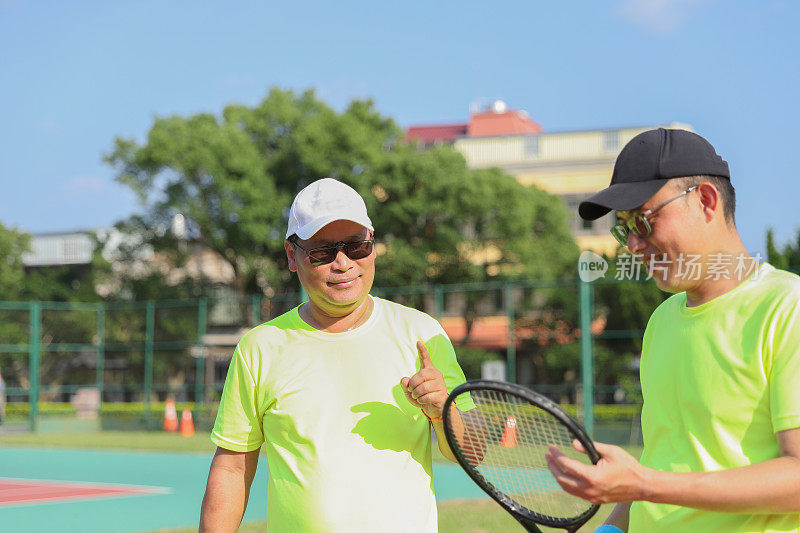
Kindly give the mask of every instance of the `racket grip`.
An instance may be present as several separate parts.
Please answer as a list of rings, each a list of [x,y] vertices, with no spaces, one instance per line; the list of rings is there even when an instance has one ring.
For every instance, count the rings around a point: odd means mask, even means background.
[[[594,530],[594,533],[624,533],[623,530],[615,526],[611,525],[603,525]]]

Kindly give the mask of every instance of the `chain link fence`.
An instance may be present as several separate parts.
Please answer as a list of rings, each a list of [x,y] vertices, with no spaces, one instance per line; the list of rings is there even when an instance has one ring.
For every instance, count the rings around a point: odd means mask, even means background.
[[[83,431],[103,429],[158,429],[162,426],[165,400],[174,400],[178,409],[189,408],[199,429],[211,427],[233,349],[240,336],[248,329],[288,311],[301,302],[299,292],[267,298],[262,295],[134,302],[67,303],[59,302],[0,302],[0,367],[5,383],[6,406],[1,431]],[[649,311],[642,312],[643,319],[622,329],[608,329],[607,318],[616,302],[597,301],[597,295],[628,281],[602,280],[590,284],[574,279],[560,279],[372,289],[373,294],[426,312],[439,319],[456,347],[459,360],[470,380],[492,369],[511,381],[527,385],[568,406],[597,438],[612,442],[638,442],[639,395],[636,362],[642,333]]]

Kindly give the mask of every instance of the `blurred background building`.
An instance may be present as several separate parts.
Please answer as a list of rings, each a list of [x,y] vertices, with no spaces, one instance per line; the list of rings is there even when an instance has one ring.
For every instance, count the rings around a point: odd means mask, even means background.
[[[406,133],[406,141],[417,141],[421,147],[446,143],[451,145],[465,157],[468,167],[475,169],[496,167],[513,176],[521,183],[527,185],[533,184],[550,193],[558,195],[564,202],[570,217],[570,229],[581,249],[614,255],[618,245],[609,232],[614,217],[604,217],[595,221],[583,221],[577,214],[578,203],[609,185],[616,156],[628,141],[641,132],[658,127],[677,128],[691,130],[691,126],[680,123],[628,126],[591,130],[547,132],[524,111],[511,109],[501,99],[484,104],[472,105],[469,122],[454,124],[435,124],[411,126]]]

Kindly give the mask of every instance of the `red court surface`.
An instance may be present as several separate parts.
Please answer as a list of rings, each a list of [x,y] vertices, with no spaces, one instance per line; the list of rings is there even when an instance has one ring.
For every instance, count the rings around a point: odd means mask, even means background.
[[[34,505],[44,503],[55,503],[65,501],[79,501],[119,497],[168,493],[169,489],[158,487],[146,487],[101,483],[86,483],[6,478],[0,478],[0,507],[24,505]]]

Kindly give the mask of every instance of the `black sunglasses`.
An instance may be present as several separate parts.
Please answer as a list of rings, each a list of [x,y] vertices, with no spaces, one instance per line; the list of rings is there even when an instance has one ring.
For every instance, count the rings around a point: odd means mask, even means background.
[[[372,253],[374,246],[374,237],[367,240],[350,242],[340,241],[332,245],[310,249],[306,249],[299,245],[296,240],[296,236],[293,235],[290,241],[293,245],[305,252],[313,266],[319,266],[331,263],[336,259],[340,248],[348,258],[352,260],[362,259],[368,256]]]

